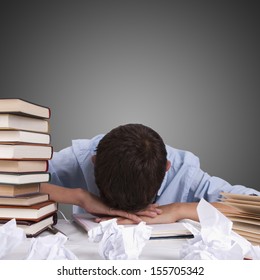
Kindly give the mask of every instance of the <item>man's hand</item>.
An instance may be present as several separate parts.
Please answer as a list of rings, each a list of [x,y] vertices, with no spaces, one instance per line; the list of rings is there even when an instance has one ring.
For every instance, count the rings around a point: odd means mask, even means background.
[[[142,221],[146,222],[147,224],[172,223],[177,221],[178,219],[178,213],[177,209],[179,204],[170,204],[162,206],[158,206],[157,204],[154,204],[150,205],[145,209],[137,213],[136,213]],[[117,223],[123,225],[132,224],[136,223],[134,221],[128,218],[117,216]],[[103,217],[99,218],[94,219],[96,220],[94,221],[99,222],[105,221],[111,219],[111,217]]]
[[[162,212],[163,212],[161,208],[159,208],[159,204],[151,204],[149,205],[144,209],[136,213],[136,215],[141,216],[150,217],[152,218],[157,216],[158,215],[162,214]]]
[[[196,212],[197,203],[173,203],[171,204],[165,205],[158,207],[158,210],[161,210],[161,214],[157,215],[153,217],[149,216],[138,216],[140,217],[142,221],[146,222],[148,224],[162,224],[173,223],[181,219],[188,218],[186,219],[198,220],[197,211]],[[118,224],[133,224],[133,221],[129,219],[120,217],[117,217],[117,220]],[[105,218],[96,219],[96,222],[99,222],[104,221],[110,219],[107,217],[103,217]]]
[[[103,203],[100,198],[88,192],[84,191],[83,190],[82,202],[83,202],[81,206],[82,207],[88,212],[95,215],[102,215],[114,217],[117,216],[123,217],[132,221],[135,223],[137,223],[141,222],[141,218],[134,214],[125,211],[119,210],[117,210],[110,208]]]
[[[138,223],[142,221],[146,218],[153,218],[157,216],[162,214],[162,209],[160,209],[158,204],[150,204],[148,207],[143,210],[140,211],[133,214],[123,211],[110,209],[110,214],[106,214],[112,217],[104,216],[106,217],[100,217],[95,219],[96,222],[100,222],[108,220],[113,218],[117,218],[117,222],[120,224],[133,224]]]
[[[158,208],[158,204],[151,204],[145,209],[136,213],[130,213],[122,210],[118,210],[110,208],[103,203],[100,198],[90,193],[83,190],[81,199],[82,203],[81,207],[82,207],[88,212],[95,215],[99,215],[110,216],[111,218],[118,217],[122,217],[127,220],[131,221],[133,223],[138,223],[142,221],[142,217],[149,217],[153,218],[162,213],[162,210]],[[101,220],[109,219],[109,217],[105,218],[106,217],[98,219],[98,221],[103,221]]]

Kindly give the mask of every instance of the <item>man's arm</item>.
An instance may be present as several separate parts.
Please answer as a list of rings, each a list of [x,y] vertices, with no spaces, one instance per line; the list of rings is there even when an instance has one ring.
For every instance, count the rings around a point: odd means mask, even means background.
[[[124,211],[112,209],[107,206],[96,196],[87,191],[80,188],[70,189],[72,188],[67,188],[47,183],[42,183],[40,188],[40,192],[49,194],[50,199],[55,201],[59,203],[71,204],[80,206],[88,212],[93,214],[100,215],[119,216],[131,220],[135,223],[139,223],[141,220],[141,218],[134,214]],[[153,217],[161,213],[161,210],[157,210],[157,205],[150,205],[147,211],[140,212],[144,215],[148,216]]]
[[[172,223],[182,219],[190,219],[195,221],[199,221],[197,210],[198,203],[196,202],[193,202],[189,203],[174,203],[166,205],[165,205],[158,207],[162,210],[162,214],[157,216],[153,218],[145,217],[140,217],[149,224],[160,223]],[[209,203],[221,212],[228,211],[234,211],[234,208],[230,206],[217,202],[212,202],[214,203]]]
[[[139,217],[148,224],[152,224],[173,223],[179,220],[184,219],[190,219],[195,221],[199,221],[199,218],[197,213],[197,209],[198,203],[196,202],[192,202],[190,203],[174,203],[166,205],[161,206],[158,208],[162,211],[160,215],[156,215],[155,217],[149,217],[140,215]],[[217,202],[214,202],[210,204],[213,206],[221,212],[229,211],[228,212],[234,211],[234,208],[230,206]],[[133,224],[133,221],[132,221],[128,219],[118,217],[118,223],[121,224]],[[96,219],[97,223],[102,221],[107,220],[107,218],[101,219]]]
[[[41,183],[40,188],[40,192],[42,193],[46,193],[48,194],[50,199],[59,203],[71,204],[78,205],[80,204],[80,195],[81,197],[80,191],[81,193],[80,189],[77,188],[73,189],[67,188],[52,184],[46,183]]]

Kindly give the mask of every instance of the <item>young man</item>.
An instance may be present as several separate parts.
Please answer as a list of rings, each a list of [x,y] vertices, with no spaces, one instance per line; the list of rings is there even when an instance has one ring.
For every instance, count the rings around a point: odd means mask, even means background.
[[[137,222],[140,216],[148,222],[172,222],[184,218],[197,220],[196,205],[201,198],[205,199],[216,207],[222,207],[218,201],[221,191],[244,194],[253,194],[260,195],[258,191],[239,185],[233,186],[218,177],[212,177],[200,169],[199,159],[190,152],[175,149],[165,144],[159,134],[150,128],[140,124],[128,124],[117,127],[105,135],[99,135],[89,140],[73,140],[72,146],[54,154],[52,159],[49,163],[49,171],[54,185],[42,184],[42,191],[50,194],[51,198],[59,202],[75,204],[74,211],[79,213],[84,209],[92,213],[127,217]]]

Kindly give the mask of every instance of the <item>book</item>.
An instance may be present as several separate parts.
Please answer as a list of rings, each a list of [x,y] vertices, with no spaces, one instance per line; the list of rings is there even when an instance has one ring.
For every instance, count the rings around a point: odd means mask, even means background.
[[[235,231],[242,236],[252,243],[256,245],[259,245],[260,243],[260,229],[259,231],[260,226],[258,225],[251,224],[247,224],[243,222],[233,222],[233,230]]]
[[[57,212],[56,212],[50,216],[48,216],[36,222],[28,221],[24,220],[20,220],[16,221],[17,227],[23,229],[27,237],[36,237],[41,233],[46,230],[47,230],[51,227],[57,223]],[[0,224],[4,224],[10,220],[0,220]]]
[[[0,112],[0,129],[3,130],[3,129],[8,130],[6,129],[13,130],[21,130],[38,132],[43,133],[48,133],[49,131],[49,121],[45,119],[40,119],[32,117],[27,117],[19,115],[5,114],[4,114]]]
[[[41,233],[46,230],[50,228],[49,227],[55,224],[56,224],[57,219],[55,213],[56,215],[56,211],[52,216],[45,218],[37,222],[22,221],[24,222],[20,224],[18,220],[17,225],[18,227],[23,229],[27,237],[36,237]]]
[[[230,210],[224,210],[223,214],[231,220],[233,224],[232,229],[237,233],[242,236],[255,245],[260,245],[260,196],[228,193],[222,192],[221,202],[232,207]]]
[[[22,184],[18,185],[10,184],[0,184],[0,196],[7,197],[17,197],[19,196],[32,194],[39,193],[40,189],[40,184],[38,183],[32,183],[28,184]]]
[[[0,205],[0,219],[6,219],[8,220],[13,219],[20,220],[39,221],[45,217],[55,213],[58,210],[57,203],[53,201],[49,200],[48,201],[36,204],[29,206],[12,206]]]
[[[50,135],[48,134],[32,132],[27,131],[15,130],[0,130],[0,141],[2,144],[7,143],[31,143],[38,144],[49,145],[50,143]]]
[[[18,114],[23,114],[32,116],[36,117],[49,119],[51,113],[49,108],[44,106],[39,105],[22,99],[16,98],[8,98],[6,99],[0,99],[0,112],[6,112]]]
[[[227,193],[223,192],[222,195],[222,202],[235,208],[238,212],[249,213],[256,215],[260,215],[260,196],[239,194]]]
[[[0,173],[0,184],[18,184],[16,185],[23,184],[36,183],[45,182],[49,182],[50,178],[50,173],[46,172],[41,172],[43,173]]]
[[[0,205],[8,205],[25,206],[29,206],[42,202],[48,201],[49,199],[49,194],[37,193],[35,194],[28,195],[24,195],[17,197],[0,197]]]
[[[52,156],[53,150],[52,146],[35,145],[29,144],[3,144],[5,145],[0,145],[0,158],[3,159],[42,159],[47,160],[51,158]]]
[[[0,172],[5,172],[10,173],[8,172],[14,173],[14,172],[18,173],[29,172],[47,172],[48,170],[48,161],[46,160],[36,160],[32,161],[28,160],[1,160],[0,158]]]
[[[149,224],[152,228],[151,238],[149,239],[166,238],[192,238],[193,236],[191,232],[184,226],[182,222],[174,222],[176,223],[162,224]],[[72,217],[75,222],[83,228],[87,232],[95,227],[99,226],[99,223],[95,222],[94,219],[96,217],[88,213],[83,213],[85,214],[72,214]],[[132,226],[134,225],[125,225],[125,227]]]

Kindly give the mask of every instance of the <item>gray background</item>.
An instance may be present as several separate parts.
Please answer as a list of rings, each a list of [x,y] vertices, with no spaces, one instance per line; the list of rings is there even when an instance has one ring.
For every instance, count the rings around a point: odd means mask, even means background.
[[[10,1],[1,1],[0,18],[1,51],[0,56],[0,97],[18,97],[50,107],[52,111],[51,126],[52,142],[55,152],[71,144],[71,139],[82,138],[90,138],[100,133],[105,133],[114,127],[124,123],[135,122],[150,126],[161,134],[166,143],[178,148],[191,151],[200,157],[202,168],[210,174],[221,177],[233,184],[242,184],[260,190],[259,153],[259,121],[260,117],[258,97],[259,91],[259,26],[260,22],[257,1],[123,1]]]

